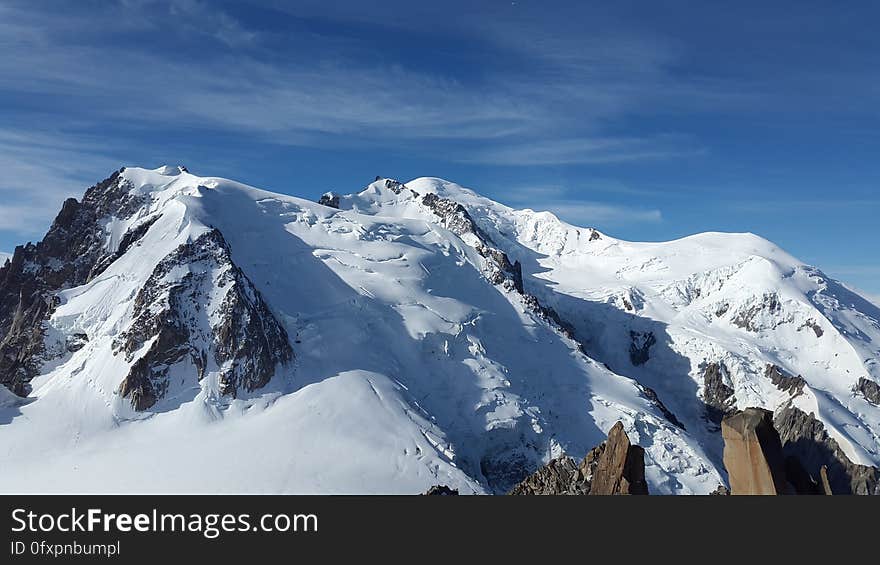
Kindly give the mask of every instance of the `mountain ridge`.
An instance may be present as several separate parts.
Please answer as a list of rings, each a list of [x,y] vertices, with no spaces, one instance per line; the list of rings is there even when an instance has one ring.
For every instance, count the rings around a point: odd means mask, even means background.
[[[30,328],[46,327],[29,351],[50,350],[25,384],[32,389],[27,399],[0,401],[0,423],[15,432],[0,442],[15,469],[6,478],[38,489],[43,472],[31,477],[40,442],[61,452],[59,460],[82,465],[81,438],[113,468],[130,470],[125,447],[115,459],[100,446],[128,435],[164,454],[190,459],[181,440],[167,444],[170,422],[183,421],[197,435],[259,428],[257,446],[311,453],[312,464],[294,463],[284,456],[262,457],[270,468],[255,485],[238,477],[253,469],[226,461],[232,491],[339,492],[400,492],[404,483],[418,493],[441,479],[465,492],[503,492],[556,455],[585,455],[618,419],[646,453],[646,474],[652,493],[709,493],[724,481],[719,436],[707,409],[709,384],[723,393],[721,408],[757,404],[776,410],[791,405],[812,414],[853,463],[878,465],[880,410],[857,392],[860,380],[880,381],[878,308],[754,234],[699,234],[671,242],[643,244],[619,240],[593,229],[574,227],[545,212],[514,210],[440,178],[424,177],[405,183],[380,177],[357,194],[322,196],[323,204],[267,192],[225,179],[194,176],[182,166],[154,169],[125,168],[104,189],[123,189],[119,207],[90,223],[99,275],[79,275],[45,292],[59,304],[30,312]],[[189,326],[184,337],[169,321],[216,309],[219,280],[212,275],[197,292],[183,283],[218,269],[173,254],[213,234],[224,266],[255,325],[242,335],[259,337],[254,344],[217,356],[230,343],[227,329],[240,313]],[[152,329],[122,354],[112,345],[134,325],[137,299],[164,277],[169,289],[187,288],[190,307],[154,309],[177,299],[141,299]],[[137,402],[119,380],[138,363],[167,388],[151,403]],[[313,424],[298,431],[322,440],[278,436],[293,413]],[[158,490],[217,489],[220,478],[202,485],[162,478]],[[771,364],[799,382],[796,396],[765,375]],[[228,384],[252,373],[256,350],[265,352],[262,377],[242,387]],[[343,446],[368,458],[330,474],[329,461],[348,461]],[[76,433],[43,424],[51,410]],[[327,422],[314,414],[342,407],[339,423]],[[367,447],[355,447],[340,436],[342,430],[361,438]],[[147,356],[164,331],[169,336],[159,355]],[[63,223],[80,204],[66,204],[55,223]],[[370,400],[363,411],[345,399],[349,394]],[[379,412],[390,415],[384,425],[363,422]],[[226,451],[218,439],[206,456],[216,458]],[[154,279],[157,266],[171,256],[170,266]],[[358,476],[364,468],[372,469],[371,481]],[[56,271],[48,255],[43,270]],[[282,480],[283,469],[301,471]],[[95,410],[84,416],[79,401]],[[250,369],[229,371],[237,361]]]

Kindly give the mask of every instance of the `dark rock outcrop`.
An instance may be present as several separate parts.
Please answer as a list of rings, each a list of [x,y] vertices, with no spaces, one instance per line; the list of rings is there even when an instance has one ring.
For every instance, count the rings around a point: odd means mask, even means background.
[[[708,420],[719,426],[724,417],[736,410],[735,403],[734,389],[727,385],[724,378],[726,371],[723,363],[708,363],[703,372],[703,401],[706,407],[706,416]]]
[[[340,201],[340,196],[332,192],[328,192],[323,194],[318,201],[319,204],[330,207],[338,209]]]
[[[880,384],[861,376],[856,386],[856,391],[862,395],[869,403],[880,406]]]
[[[204,376],[210,355],[219,374],[221,393],[235,398],[240,390],[253,391],[266,385],[278,366],[291,362],[293,355],[285,329],[274,317],[260,294],[240,269],[233,263],[227,243],[217,229],[205,233],[192,242],[181,245],[158,264],[147,282],[137,295],[134,306],[134,323],[114,343],[114,349],[125,354],[131,361],[144,345],[154,338],[146,352],[141,354],[119,386],[120,395],[129,399],[135,410],[146,410],[166,394],[171,368],[188,356],[197,369],[200,380]],[[179,266],[190,266],[183,278],[168,277]],[[212,299],[217,289],[221,289],[220,297]]]
[[[793,376],[785,372],[782,368],[772,364],[768,364],[765,368],[765,377],[769,378],[774,385],[779,389],[788,393],[793,398],[803,394],[803,390],[806,385],[806,381],[800,375]]]
[[[510,261],[507,255],[494,244],[489,236],[474,221],[465,207],[453,200],[441,197],[433,193],[427,193],[421,198],[422,203],[432,211],[440,220],[441,225],[460,237],[471,233],[477,240],[472,246],[486,261],[484,276],[493,285],[504,284],[523,294],[523,285],[521,265]]]
[[[817,338],[821,338],[824,334],[824,330],[818,324],[815,320],[809,319],[801,325],[798,329],[799,331],[805,328],[809,328],[813,330],[814,333]]]
[[[656,344],[656,338],[653,332],[644,332],[630,331],[630,336],[631,340],[629,352],[631,363],[635,366],[644,365],[650,358],[650,348]]]
[[[731,321],[736,326],[751,332],[757,332],[763,329],[771,329],[776,327],[782,323],[786,323],[790,321],[789,319],[782,319],[777,315],[782,311],[782,307],[779,297],[776,293],[768,293],[763,295],[760,299],[750,306],[738,312]],[[773,315],[774,321],[766,328],[762,325],[759,318],[765,315]]]
[[[644,450],[639,446],[632,446],[621,422],[617,422],[609,432],[607,440],[590,451],[580,464],[576,465],[572,458],[564,456],[553,460],[528,477],[511,490],[509,494],[516,495],[648,495],[648,489],[644,469]]]
[[[45,323],[57,305],[55,295],[57,291],[86,283],[102,272],[116,258],[116,252],[107,249],[104,222],[110,218],[129,219],[141,209],[143,197],[129,194],[131,187],[120,174],[121,170],[87,190],[81,202],[72,198],[67,200],[41,242],[16,247],[12,258],[0,270],[0,383],[19,395],[28,394],[29,384],[49,355],[44,345]],[[130,246],[149,229],[147,224],[142,230],[127,234],[122,243]]]
[[[667,420],[674,425],[684,430],[686,429],[684,425],[666,406],[659,398],[655,390],[639,383],[636,384],[644,396],[654,404],[661,412]]]
[[[457,489],[453,489],[445,485],[434,485],[427,491],[422,494],[430,496],[455,496],[459,495],[459,491]]]
[[[781,441],[773,423],[773,412],[758,408],[747,409],[727,416],[722,420],[721,427],[724,444],[723,461],[728,473],[731,493],[735,495],[780,495],[789,491],[785,474],[785,467]]]
[[[778,410],[774,419],[774,424],[779,433],[785,456],[796,457],[815,482],[820,485],[826,484],[833,494],[880,494],[880,471],[875,467],[856,464],[850,461],[837,442],[827,432],[823,423],[814,416],[789,404]],[[825,480],[821,479],[824,467]]]

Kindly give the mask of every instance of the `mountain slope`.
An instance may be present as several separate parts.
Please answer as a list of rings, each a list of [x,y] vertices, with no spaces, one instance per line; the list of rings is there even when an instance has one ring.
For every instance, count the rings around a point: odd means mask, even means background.
[[[880,309],[814,268],[801,263],[771,243],[751,234],[706,233],[663,244],[623,242],[593,230],[566,225],[547,212],[514,211],[441,179],[420,179],[406,184],[414,190],[436,192],[462,203],[510,257],[522,263],[526,289],[560,313],[575,329],[575,335],[591,356],[651,387],[718,461],[722,443],[712,427],[700,426],[701,420],[712,419],[712,411],[694,400],[695,396],[710,403],[719,379],[711,379],[713,366],[719,369],[723,386],[730,388],[729,406],[759,406],[776,409],[789,404],[807,413],[814,413],[852,462],[875,466],[880,462],[880,412],[863,389],[880,380]],[[777,373],[802,383],[796,394],[781,389],[773,378]]]
[[[564,452],[580,458],[620,419],[631,439],[646,449],[646,475],[652,493],[708,493],[724,481],[715,415],[735,405],[789,406],[813,413],[854,463],[877,465],[880,410],[857,390],[860,379],[878,382],[878,308],[755,236],[705,234],[666,244],[635,244],[562,223],[550,214],[512,210],[438,178],[403,183],[381,178],[356,195],[325,195],[320,204],[255,189],[226,179],[194,176],[181,167],[152,170],[127,168],[89,190],[82,203],[68,202],[41,244],[21,247],[0,274],[0,322],[3,384],[23,396],[0,396],[0,483],[9,491],[419,492],[438,482],[469,492],[503,492],[547,460]]]

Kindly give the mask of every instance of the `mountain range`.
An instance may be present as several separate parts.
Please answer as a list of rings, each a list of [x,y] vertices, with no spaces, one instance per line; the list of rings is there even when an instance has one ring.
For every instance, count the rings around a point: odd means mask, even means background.
[[[196,176],[180,165],[155,169],[123,168],[87,190],[81,200],[67,199],[42,241],[17,247],[0,271],[0,466],[0,484],[6,492],[175,492],[419,493],[439,484],[467,493],[504,493],[556,456],[584,457],[619,420],[629,439],[644,449],[645,478],[651,494],[707,494],[727,483],[719,424],[725,415],[750,406],[770,409],[786,449],[797,454],[810,474],[825,466],[835,493],[878,493],[880,451],[880,308],[865,297],[754,234],[705,233],[663,243],[636,243],[563,222],[551,213],[512,209],[447,180],[421,177],[405,183],[382,176],[354,194],[327,193],[317,202],[261,190],[223,178]]]

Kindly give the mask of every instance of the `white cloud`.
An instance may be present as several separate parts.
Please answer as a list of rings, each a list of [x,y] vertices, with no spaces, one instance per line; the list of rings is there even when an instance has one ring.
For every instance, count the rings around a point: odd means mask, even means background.
[[[119,166],[115,160],[103,155],[98,147],[91,140],[57,131],[41,133],[11,129],[0,129],[0,230],[17,232],[23,239],[43,234],[66,197],[80,197],[85,187],[95,183],[95,171],[104,171],[108,173]]]

